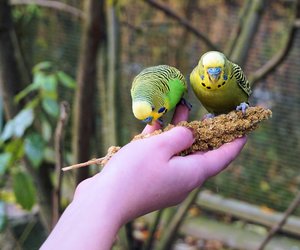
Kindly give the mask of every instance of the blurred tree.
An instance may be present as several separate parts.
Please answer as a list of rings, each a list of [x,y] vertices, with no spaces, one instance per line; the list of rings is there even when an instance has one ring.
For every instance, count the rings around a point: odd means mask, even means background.
[[[237,29],[238,36],[233,47],[232,54],[228,55],[230,59],[234,62],[238,64],[242,67],[244,66],[246,61],[249,49],[253,41],[260,22],[262,18],[262,14],[264,13],[264,9],[266,4],[266,0],[256,0],[252,1],[246,1],[245,5],[247,10],[245,13],[245,16],[241,20],[242,25],[239,33]],[[252,4],[249,6],[249,2]]]
[[[5,111],[5,115],[7,119],[11,119],[17,112],[17,108],[13,102],[13,98],[16,93],[20,90],[20,80],[21,80],[19,72],[18,65],[15,55],[14,50],[13,40],[11,35],[14,31],[11,12],[11,8],[8,0],[1,0],[0,3],[0,84],[3,100]]]
[[[103,31],[105,28],[103,19],[104,15],[104,0],[99,1],[97,0],[84,1],[84,12],[86,17],[84,20],[81,41],[80,53],[79,58],[77,76],[77,87],[75,96],[73,114],[74,114],[73,121],[73,156],[74,162],[82,162],[87,161],[90,157],[91,141],[94,137],[93,135],[95,131],[93,127],[95,119],[95,95],[96,85],[97,63],[97,56],[99,47],[103,40]],[[77,171],[77,183],[85,179],[89,176],[88,172],[88,168],[84,168]]]
[[[106,8],[106,40],[99,55],[100,68],[99,72],[98,83],[100,94],[100,106],[102,125],[101,138],[103,138],[102,146],[105,151],[110,145],[119,145],[119,135],[117,127],[119,123],[119,117],[121,116],[120,107],[117,96],[120,88],[119,76],[120,74],[120,35],[119,10],[118,1],[107,1]]]

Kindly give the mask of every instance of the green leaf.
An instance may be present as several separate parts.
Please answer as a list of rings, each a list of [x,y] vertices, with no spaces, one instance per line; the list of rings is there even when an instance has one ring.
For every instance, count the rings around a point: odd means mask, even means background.
[[[57,102],[51,99],[43,99],[42,104],[42,106],[46,112],[50,115],[54,117],[58,117],[59,113],[59,106]]]
[[[36,190],[33,182],[31,177],[27,174],[22,172],[18,172],[13,175],[13,188],[16,199],[17,202],[21,205],[23,209],[30,210],[32,210],[31,209],[35,203],[36,199]]]
[[[44,81],[42,85],[42,88],[46,93],[49,92],[51,93],[54,92],[56,93],[57,87],[57,81],[55,75],[47,75],[46,77],[45,75]]]
[[[52,63],[48,61],[43,61],[45,62],[38,63],[38,64],[34,66],[33,71],[35,73],[39,71],[48,70],[52,68]]]
[[[14,135],[17,137],[22,137],[26,129],[30,126],[31,126],[34,119],[34,113],[32,109],[23,109],[22,111],[18,113],[16,117],[14,119],[14,127],[15,125],[14,131]]]
[[[5,148],[4,151],[12,154],[13,158],[20,159],[24,154],[23,139],[19,138],[17,139],[11,140],[10,142],[5,144]]]
[[[64,86],[68,88],[69,88],[73,89],[75,86],[75,80],[71,77],[62,71],[58,71],[57,74],[58,79],[61,83]]]
[[[32,123],[34,118],[34,114],[32,109],[24,109],[18,113],[14,118],[6,123],[3,133],[1,135],[0,140],[5,141],[13,137],[13,136],[18,137],[22,137],[25,131]]]
[[[25,108],[29,109],[33,109],[37,107],[40,103],[40,98],[38,97],[36,97],[34,98],[26,104]]]
[[[31,92],[38,89],[40,87],[38,82],[35,82],[31,84],[21,91],[14,97],[14,101],[17,103],[18,103]]]
[[[33,166],[37,168],[38,167],[39,167],[44,157],[45,143],[43,139],[40,135],[36,133],[29,134],[31,135],[26,136],[25,143],[25,152]]]
[[[5,141],[10,138],[13,137],[14,133],[14,120],[12,119],[13,120],[9,120],[5,125],[3,131],[1,135],[1,141]]]
[[[11,156],[12,156],[11,154],[6,152],[7,153],[1,153],[0,156],[0,176],[2,176],[5,172],[7,168],[9,165],[10,159],[11,161]]]
[[[42,119],[41,128],[42,132],[42,136],[43,138],[46,142],[50,140],[52,136],[52,128],[50,124],[46,119]]]

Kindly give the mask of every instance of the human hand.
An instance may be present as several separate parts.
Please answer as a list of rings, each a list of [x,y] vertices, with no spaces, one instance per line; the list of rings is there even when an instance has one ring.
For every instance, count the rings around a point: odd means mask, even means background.
[[[176,127],[167,132],[144,139],[131,142],[125,146],[116,154],[111,159],[100,173],[80,183],[76,190],[73,201],[64,212],[59,221],[41,248],[45,250],[52,249],[111,249],[115,236],[122,225],[132,219],[149,212],[177,204],[183,200],[193,189],[200,186],[204,181],[222,171],[239,153],[246,142],[245,138],[238,139],[219,148],[211,151],[194,153],[187,156],[180,156],[176,154],[191,146],[194,141],[192,131],[183,127]],[[188,109],[180,104],[176,109],[173,121],[174,125],[182,120],[186,120],[188,116]],[[157,123],[152,126],[147,125],[142,133],[150,133],[161,126]]]
[[[106,195],[115,198],[121,219],[125,222],[146,213],[159,209],[180,203],[195,188],[200,186],[204,181],[222,171],[239,153],[246,142],[245,138],[238,139],[233,142],[224,145],[218,149],[206,152],[199,152],[186,156],[177,156],[178,153],[191,146],[194,141],[192,131],[183,127],[175,127],[169,131],[161,134],[144,139],[131,142],[122,148],[107,164],[102,172],[96,177],[105,187]],[[173,122],[175,124],[182,120],[186,120],[188,116],[188,110],[184,105],[179,105],[176,110],[174,115]],[[151,126],[148,124],[142,133],[150,133],[161,126],[157,123]]]

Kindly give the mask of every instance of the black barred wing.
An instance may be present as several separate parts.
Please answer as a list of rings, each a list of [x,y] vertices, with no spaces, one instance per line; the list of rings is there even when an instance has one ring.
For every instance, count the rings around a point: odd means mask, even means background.
[[[158,89],[162,93],[166,93],[170,92],[169,81],[173,79],[179,79],[186,87],[187,85],[184,77],[180,72],[180,71],[173,67],[166,65],[157,65],[159,66],[155,66],[144,69],[134,80],[132,87],[132,91],[133,91],[139,86],[143,86],[151,84],[154,88]]]
[[[233,67],[232,68],[232,76],[229,78],[235,77],[236,80],[240,88],[242,88],[245,93],[249,96],[250,96],[252,92],[251,89],[249,81],[246,78],[240,66],[236,64],[232,63]]]

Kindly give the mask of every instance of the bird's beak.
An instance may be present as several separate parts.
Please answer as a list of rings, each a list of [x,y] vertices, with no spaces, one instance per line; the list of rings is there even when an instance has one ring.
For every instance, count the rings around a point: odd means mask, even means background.
[[[212,80],[215,81],[217,81],[220,77],[221,72],[221,68],[219,67],[215,67],[211,68],[208,68],[207,72]]]

